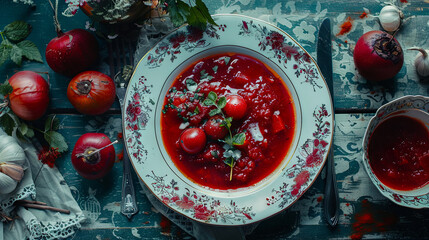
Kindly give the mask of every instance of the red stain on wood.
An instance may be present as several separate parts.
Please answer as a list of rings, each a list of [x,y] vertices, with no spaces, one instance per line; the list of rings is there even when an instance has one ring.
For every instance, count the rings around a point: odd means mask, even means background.
[[[318,201],[319,203],[322,202],[323,198],[323,196],[319,196],[317,199],[317,203]]]
[[[347,44],[349,42],[346,40],[343,42]]]
[[[392,213],[387,211],[382,210],[382,208],[371,203],[366,199],[362,201],[362,206],[361,211],[354,215],[354,221],[352,225],[352,232],[351,239],[361,239],[365,234],[374,233],[384,232],[393,227],[398,223],[398,217]]]
[[[346,206],[349,207],[350,205],[350,203],[346,203]]]
[[[400,0],[401,3],[408,3],[408,1],[406,0]]]
[[[172,222],[167,218],[165,216],[161,215],[161,222],[160,220],[161,231],[163,234],[167,234],[167,235],[171,233],[171,226]]]
[[[363,18],[367,17],[367,13],[365,12],[363,12],[360,16],[359,18],[363,19]]]
[[[339,33],[336,36],[344,35],[350,32],[352,28],[353,24],[352,26],[353,19],[352,21],[351,17],[347,17],[346,21],[343,23],[342,24],[340,27],[341,28]]]

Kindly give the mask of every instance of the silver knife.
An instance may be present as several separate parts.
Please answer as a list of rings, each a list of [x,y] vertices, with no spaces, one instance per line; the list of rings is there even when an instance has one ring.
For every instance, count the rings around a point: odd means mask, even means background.
[[[333,78],[332,61],[332,53],[331,30],[331,24],[329,18],[323,19],[323,21],[319,30],[317,45],[317,63],[328,86],[331,96],[331,100],[333,105],[333,109],[335,109],[334,104]],[[328,224],[333,227],[337,225],[339,216],[339,200],[338,191],[335,173],[335,167],[333,153],[333,142],[329,151],[326,166],[326,181],[325,185],[324,208],[324,214]],[[332,125],[332,134],[334,134],[335,124]],[[335,111],[331,114],[335,115]]]

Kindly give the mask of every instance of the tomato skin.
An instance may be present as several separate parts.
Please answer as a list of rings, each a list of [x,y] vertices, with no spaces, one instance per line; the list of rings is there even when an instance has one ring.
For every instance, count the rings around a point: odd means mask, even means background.
[[[198,128],[189,128],[182,132],[182,133],[179,140],[179,143],[182,149],[189,154],[195,154],[203,150],[205,146],[207,141],[205,132],[202,129]]]
[[[215,140],[222,139],[227,135],[228,131],[226,127],[224,126],[219,126],[221,125],[223,121],[222,117],[218,116],[213,116],[215,117],[212,117],[205,123],[204,128],[205,133],[210,137]]]
[[[100,72],[94,71],[85,71],[75,76],[70,82],[67,91],[67,96],[72,105],[80,112],[84,114],[91,115],[99,115],[104,113],[110,108],[113,103],[115,99],[115,85],[113,80],[108,76]]]
[[[224,108],[226,114],[236,120],[243,118],[245,116],[247,109],[247,104],[244,98],[238,95],[231,95],[227,97],[227,102]]]
[[[112,145],[100,151],[99,154],[100,155],[94,154],[94,158],[88,160],[83,157],[77,157],[77,153],[78,154],[84,153],[88,148],[95,149],[101,148],[111,143],[111,142],[107,135],[100,133],[86,133],[81,136],[76,143],[72,152],[72,156],[71,158],[72,164],[76,171],[83,177],[87,179],[98,179],[104,177],[112,168],[114,164],[116,156],[114,147]]]
[[[20,118],[24,120],[31,121],[37,120],[44,115],[48,107],[49,103],[49,86],[45,79],[40,75],[32,71],[20,71],[12,76],[9,80],[9,84],[13,87],[13,92],[9,96],[10,106],[13,112]]]

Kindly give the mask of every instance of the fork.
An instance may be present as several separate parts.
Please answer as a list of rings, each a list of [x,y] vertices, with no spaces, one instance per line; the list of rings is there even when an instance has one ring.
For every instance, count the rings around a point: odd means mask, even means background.
[[[117,85],[116,90],[116,94],[119,101],[122,117],[124,113],[124,100],[129,79],[130,79],[134,64],[133,59],[133,53],[134,53],[132,45],[130,41],[125,41],[122,37],[113,40],[109,45],[108,43],[110,73]],[[124,144],[123,165],[122,194],[121,205],[121,213],[131,220],[132,216],[138,212],[131,170],[131,164]]]

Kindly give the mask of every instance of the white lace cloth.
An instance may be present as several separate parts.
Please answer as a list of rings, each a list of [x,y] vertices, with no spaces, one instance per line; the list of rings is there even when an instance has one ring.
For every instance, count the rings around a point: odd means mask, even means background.
[[[38,159],[36,151],[33,145],[28,143],[20,143],[27,156],[27,168],[23,179],[12,193],[5,195],[0,195],[0,210],[13,218],[12,222],[0,222],[0,240],[19,239],[58,239],[71,237],[80,226],[80,224],[84,219],[83,213],[72,195],[68,186],[63,177],[56,167],[52,168],[44,165],[35,183],[34,179],[42,164]],[[12,204],[19,199],[35,200],[46,203],[50,206],[70,210],[70,214],[59,213],[46,210],[31,209],[27,209],[23,207],[16,207]],[[6,134],[0,128],[0,135]]]
[[[233,240],[245,239],[245,236],[251,233],[258,225],[258,223],[236,227],[227,227],[210,225],[197,222],[177,213],[166,206],[160,201],[148,190],[143,182],[140,182],[145,193],[152,205],[161,213],[187,233],[196,238],[204,240],[227,239],[235,239]],[[146,25],[141,29],[136,51],[134,55],[135,65],[136,67],[140,60],[161,38],[174,29],[168,18],[163,19],[153,19],[152,25]]]

